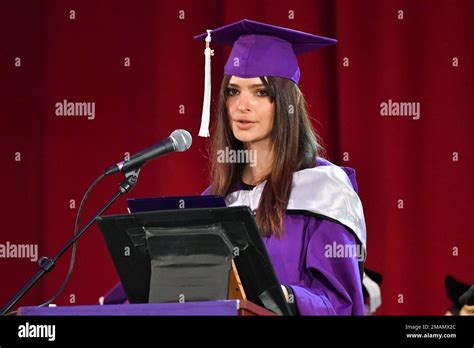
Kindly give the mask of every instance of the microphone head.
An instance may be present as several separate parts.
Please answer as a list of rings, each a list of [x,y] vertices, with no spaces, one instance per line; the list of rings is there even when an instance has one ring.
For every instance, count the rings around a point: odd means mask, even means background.
[[[187,150],[191,147],[192,143],[192,137],[190,133],[186,130],[182,129],[177,129],[171,133],[170,137],[175,145],[175,150],[178,152],[182,152]]]

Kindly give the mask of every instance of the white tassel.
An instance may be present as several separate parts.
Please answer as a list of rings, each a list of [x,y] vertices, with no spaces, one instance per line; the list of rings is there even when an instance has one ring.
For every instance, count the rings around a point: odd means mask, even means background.
[[[381,290],[379,285],[364,273],[363,276],[363,284],[367,291],[369,295],[370,303],[370,313],[374,313],[376,310],[381,304],[382,303],[381,298]]]
[[[202,113],[201,124],[199,132],[199,137],[209,137],[210,110],[211,94],[211,57],[215,53],[210,49],[211,35],[211,30],[207,30],[207,35],[205,40],[206,44],[206,47],[204,51],[205,59],[205,71],[204,92]]]

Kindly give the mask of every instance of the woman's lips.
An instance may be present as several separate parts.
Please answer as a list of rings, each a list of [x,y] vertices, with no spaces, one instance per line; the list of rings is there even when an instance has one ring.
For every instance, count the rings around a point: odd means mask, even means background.
[[[242,130],[247,130],[253,127],[256,123],[256,122],[249,121],[245,120],[236,120],[234,121],[237,127]]]

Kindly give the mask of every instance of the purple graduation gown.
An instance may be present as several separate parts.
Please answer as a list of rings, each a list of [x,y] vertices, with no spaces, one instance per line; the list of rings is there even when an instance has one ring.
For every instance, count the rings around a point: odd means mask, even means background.
[[[278,278],[282,284],[291,287],[299,315],[364,315],[364,305],[359,267],[357,257],[326,257],[325,252],[328,245],[354,245],[362,243],[351,230],[342,224],[309,213],[299,211],[297,212],[287,212],[284,217],[283,226],[283,237],[279,239],[273,236],[263,237],[267,250]],[[121,303],[124,299],[123,289],[119,283],[105,297],[104,303]],[[357,192],[357,184],[355,180],[355,172],[352,168],[340,167],[346,173],[355,192]],[[335,166],[331,162],[318,157],[317,166]],[[234,187],[233,191],[242,190],[242,182],[237,182]],[[207,194],[211,188],[208,187],[202,194]]]
[[[297,309],[300,315],[364,315],[364,305],[360,272],[357,258],[345,257],[326,257],[325,253],[327,245],[356,245],[359,241],[353,232],[342,224],[318,217],[308,212],[287,212],[284,217],[283,226],[283,237],[279,239],[273,236],[263,237],[268,253],[271,259],[278,278],[283,285],[290,286],[293,291]],[[355,172],[352,168],[340,167],[348,176],[353,188],[357,193],[357,184],[355,180]],[[322,158],[318,158],[317,166],[335,165]],[[244,189],[240,181],[234,185],[232,192]],[[210,188],[202,193],[206,195]]]
[[[355,236],[340,224],[310,216],[298,215],[284,217],[284,226],[286,234],[281,241],[273,237],[265,238],[265,243],[280,282],[291,287],[295,296],[297,308],[300,315],[364,315],[364,307],[360,276],[357,259],[345,258],[328,258],[324,256],[325,252],[324,245],[331,245],[335,242],[339,245],[355,244]]]

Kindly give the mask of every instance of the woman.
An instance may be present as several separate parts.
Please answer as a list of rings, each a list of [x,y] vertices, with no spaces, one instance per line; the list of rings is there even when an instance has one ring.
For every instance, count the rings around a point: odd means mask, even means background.
[[[195,37],[200,40],[229,44],[233,47],[225,68],[218,106],[218,120],[211,153],[211,184],[203,194],[224,195],[228,206],[247,205],[256,213],[256,219],[275,270],[290,306],[300,315],[363,315],[364,311],[361,282],[362,263],[364,258],[365,226],[362,206],[358,197],[354,170],[336,166],[319,156],[321,148],[308,116],[304,98],[297,85],[300,74],[296,58],[297,54],[335,42],[333,40],[252,21],[244,20]],[[245,150],[249,158],[257,158],[253,163],[235,163],[224,161],[216,154],[226,150]],[[207,128],[208,119],[205,106],[200,134],[208,135]]]
[[[336,42],[334,40],[248,20],[243,20],[195,37],[206,42],[206,79],[205,98],[200,135],[208,136],[210,96],[210,43],[215,42],[232,45],[232,51],[225,66],[218,107],[218,120],[211,154],[212,170],[211,185],[202,194],[224,195],[228,206],[246,205],[256,213],[256,219],[277,276],[282,284],[287,300],[294,312],[303,315],[364,315],[361,280],[365,241],[365,224],[361,202],[358,197],[354,170],[334,165],[320,156],[321,149],[308,117],[304,98],[297,85],[300,75],[296,55]],[[223,160],[217,153],[227,150],[251,152],[248,158],[257,158],[249,164]],[[106,296],[104,303],[115,303],[123,300],[123,289],[117,287]]]

